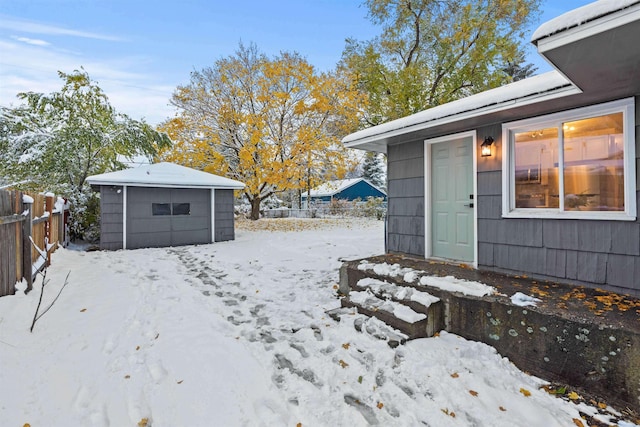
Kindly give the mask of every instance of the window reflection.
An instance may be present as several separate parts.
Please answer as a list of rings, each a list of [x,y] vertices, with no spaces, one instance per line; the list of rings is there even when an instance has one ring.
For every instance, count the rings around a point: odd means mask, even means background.
[[[527,131],[514,134],[515,148],[515,208],[543,208],[558,207],[559,184],[557,179],[558,171],[558,129],[554,127]]]
[[[563,123],[564,149],[564,178],[565,210],[604,211],[624,211],[624,181],[623,116],[622,112],[608,115],[596,117],[570,122]]]

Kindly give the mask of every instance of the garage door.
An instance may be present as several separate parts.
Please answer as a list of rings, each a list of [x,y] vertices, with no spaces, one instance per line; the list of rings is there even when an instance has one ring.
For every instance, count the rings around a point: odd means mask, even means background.
[[[127,233],[126,246],[130,249],[146,247],[155,247],[176,246],[190,244],[211,243],[211,202],[210,189],[183,189],[128,187],[127,192]]]

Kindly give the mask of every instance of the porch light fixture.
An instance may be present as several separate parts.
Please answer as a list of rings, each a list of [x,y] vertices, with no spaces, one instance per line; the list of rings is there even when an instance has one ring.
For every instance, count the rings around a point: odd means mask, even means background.
[[[491,147],[494,141],[494,139],[490,136],[486,137],[485,137],[484,141],[481,145],[481,156],[484,157],[490,157],[492,154]]]

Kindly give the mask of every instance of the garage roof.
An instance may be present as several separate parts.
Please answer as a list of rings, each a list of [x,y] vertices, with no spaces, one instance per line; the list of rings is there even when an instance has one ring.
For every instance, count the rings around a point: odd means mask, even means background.
[[[242,189],[246,186],[241,182],[209,173],[200,171],[168,162],[151,164],[129,169],[90,176],[85,181],[91,185],[124,185],[129,186],[152,187],[195,188],[238,189]]]

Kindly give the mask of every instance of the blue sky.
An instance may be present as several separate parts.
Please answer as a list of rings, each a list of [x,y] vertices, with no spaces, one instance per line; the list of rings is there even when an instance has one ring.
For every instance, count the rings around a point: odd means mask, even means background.
[[[262,52],[272,57],[282,51],[297,51],[319,70],[331,70],[340,58],[347,38],[368,40],[380,32],[366,19],[367,11],[361,0],[185,0],[178,1],[106,0],[0,0],[0,106],[18,105],[16,94],[22,91],[51,92],[62,87],[56,71],[72,72],[82,66],[107,94],[114,108],[136,119],[145,118],[150,124],[156,124],[174,114],[168,100],[177,85],[189,83],[189,73],[214,64],[215,60],[233,54],[241,40],[245,44],[254,42]],[[539,24],[572,9],[588,4],[590,0],[544,0]],[[531,48],[528,60],[539,66],[539,72],[549,71],[550,67]]]

